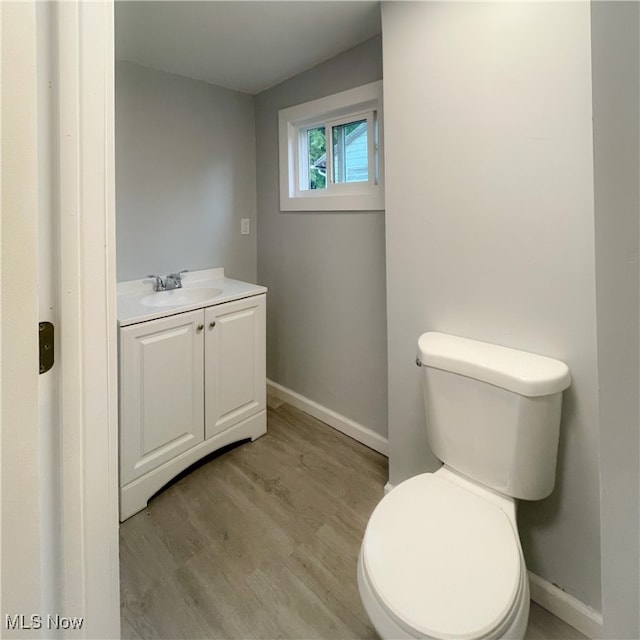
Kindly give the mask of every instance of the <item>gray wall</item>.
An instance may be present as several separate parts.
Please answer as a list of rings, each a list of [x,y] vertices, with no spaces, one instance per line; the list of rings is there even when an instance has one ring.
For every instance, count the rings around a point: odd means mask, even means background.
[[[256,96],[257,180],[258,206],[258,280],[269,288],[267,324],[267,372],[270,379],[386,437],[387,433],[386,321],[384,212],[281,213],[279,209],[278,154],[278,110],[378,80],[382,77],[381,40],[377,37],[316,67]]]
[[[600,395],[600,452],[601,475],[603,616],[606,638],[640,638],[638,573],[639,569],[640,475],[638,470],[640,413],[639,408],[639,275],[638,270],[640,191],[639,99],[640,95],[640,44],[639,40],[640,10],[638,3],[594,2],[591,6],[593,78],[596,260],[598,326],[598,352]]]
[[[256,252],[255,139],[253,97],[198,81],[120,61],[116,67],[116,173],[117,277],[119,281],[141,278],[150,273],[164,274],[181,269],[192,270],[223,266],[230,277],[253,281],[256,277]],[[240,236],[240,217],[250,217],[253,226],[251,236]]]
[[[393,484],[437,465],[427,446],[419,370],[414,365],[417,337],[424,331],[435,330],[509,346],[561,359],[569,364],[574,382],[565,396],[556,488],[550,499],[519,505],[519,522],[528,568],[595,609],[600,610],[600,522],[599,445],[591,105],[589,3],[455,3],[391,2],[383,4],[389,374],[390,479]]]

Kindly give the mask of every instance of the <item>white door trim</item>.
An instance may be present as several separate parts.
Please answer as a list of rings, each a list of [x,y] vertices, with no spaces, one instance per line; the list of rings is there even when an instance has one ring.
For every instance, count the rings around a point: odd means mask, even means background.
[[[42,603],[41,583],[42,573],[40,511],[41,478],[39,461],[40,443],[38,420],[38,295],[37,286],[38,174],[36,12],[34,3],[0,3],[1,164],[0,185],[1,222],[0,227],[0,350],[3,366],[0,371],[1,459],[0,465],[1,511],[0,539],[1,543],[0,637],[20,637],[20,632],[8,632],[5,615],[38,613]]]
[[[118,638],[120,633],[119,610],[117,409],[117,350],[115,276],[114,43],[113,0],[87,3],[75,0],[57,3],[59,86],[60,323],[59,337],[62,513],[63,541],[63,615],[84,617],[83,635],[88,638]]]

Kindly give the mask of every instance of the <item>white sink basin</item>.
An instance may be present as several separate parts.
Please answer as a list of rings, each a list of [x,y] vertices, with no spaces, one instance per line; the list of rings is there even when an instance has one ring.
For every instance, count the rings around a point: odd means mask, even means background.
[[[199,287],[197,288],[182,288],[166,291],[156,292],[146,296],[140,300],[141,304],[151,307],[165,307],[194,304],[200,302],[216,297],[222,293],[221,289],[210,287]]]

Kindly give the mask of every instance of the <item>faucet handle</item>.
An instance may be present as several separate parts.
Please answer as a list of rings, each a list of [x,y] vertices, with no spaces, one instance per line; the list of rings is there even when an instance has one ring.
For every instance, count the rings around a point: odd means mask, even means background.
[[[189,270],[184,270],[182,271],[168,274],[165,279],[165,288],[170,290],[182,287],[182,274]]]
[[[165,282],[161,276],[158,276],[153,274],[149,274],[146,278],[152,278],[155,280],[153,288],[155,292],[162,291],[165,289]]]
[[[189,271],[186,269],[184,270],[180,270],[182,271],[172,273],[167,276],[167,279],[172,279],[175,283],[177,286],[181,286],[182,278],[182,274],[183,274]]]

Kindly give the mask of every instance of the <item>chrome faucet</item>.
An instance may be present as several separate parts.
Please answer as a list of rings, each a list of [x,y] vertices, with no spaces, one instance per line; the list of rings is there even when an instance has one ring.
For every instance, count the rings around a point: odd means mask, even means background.
[[[164,277],[151,274],[146,277],[155,279],[153,290],[157,292],[182,288],[182,274],[187,272],[189,270],[183,270],[176,273],[171,273]]]

